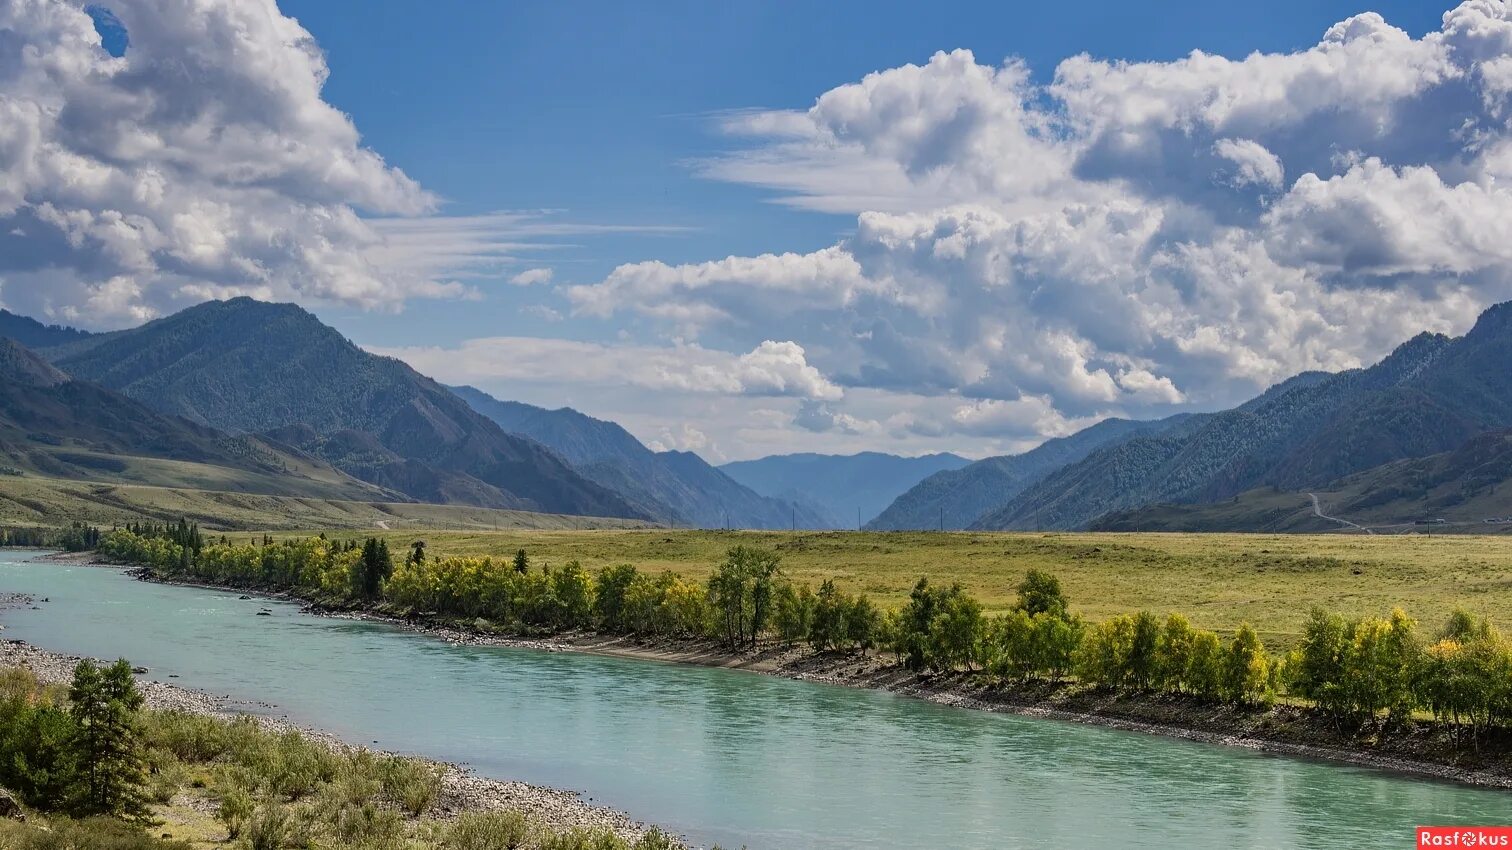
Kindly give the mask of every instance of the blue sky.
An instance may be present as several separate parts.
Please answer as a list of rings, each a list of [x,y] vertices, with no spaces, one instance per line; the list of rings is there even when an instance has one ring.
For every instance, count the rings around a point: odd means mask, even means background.
[[[1062,59],[1080,53],[1132,61],[1177,59],[1196,49],[1231,56],[1305,48],[1331,24],[1368,8],[1416,36],[1437,27],[1444,8],[1425,2],[1286,0],[1270,3],[1164,2],[1150,5],[1092,0],[1071,6],[1049,3],[955,3],[939,9],[915,2],[735,3],[488,3],[373,0],[355,17],[346,4],[286,0],[280,7],[314,33],[332,68],[325,99],[352,115],[367,144],[445,200],[444,212],[458,214],[537,209],[561,210],[557,218],[596,223],[668,225],[689,228],[682,235],[597,237],[539,255],[564,278],[598,279],[619,263],[655,258],[675,264],[771,251],[814,251],[855,228],[854,216],[816,213],[773,204],[770,190],[698,178],[689,162],[739,143],[721,135],[710,116],[736,108],[807,108],[820,93],[878,70],[925,61],[936,51],[968,47],[984,64],[1021,56],[1043,83]],[[529,331],[537,321],[511,312],[519,292],[490,288],[490,309],[459,310],[447,303],[412,303],[403,317],[365,311],[332,313],[342,327],[361,339],[392,345],[434,344],[437,331],[466,336]],[[570,323],[558,331],[593,338],[613,328]]]
[[[97,330],[131,326],[206,299],[244,295],[303,304],[361,344],[450,383],[472,383],[499,396],[616,419],[653,447],[696,450],[716,461],[796,451],[1014,453],[1112,416],[1144,418],[1231,406],[1300,371],[1367,365],[1422,329],[1460,334],[1486,306],[1512,297],[1512,0],[1129,4],[709,3],[544,3],[105,0],[129,42],[113,51],[73,0],[39,0],[0,18],[17,61],[0,63],[0,226],[0,307]]]

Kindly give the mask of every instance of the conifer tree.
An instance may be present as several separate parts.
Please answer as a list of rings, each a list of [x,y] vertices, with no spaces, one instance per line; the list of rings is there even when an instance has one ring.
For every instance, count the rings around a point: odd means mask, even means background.
[[[133,679],[130,664],[123,659],[103,669],[86,658],[77,665],[69,692],[70,713],[77,727],[75,747],[79,765],[78,786],[70,803],[71,812],[78,816],[106,815],[146,823],[151,820],[144,791],[144,757],[136,716],[144,701]]]

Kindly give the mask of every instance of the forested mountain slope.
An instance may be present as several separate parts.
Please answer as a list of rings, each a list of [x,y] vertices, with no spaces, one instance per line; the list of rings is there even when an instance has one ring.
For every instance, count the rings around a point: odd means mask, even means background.
[[[1393,461],[1452,450],[1480,432],[1512,425],[1512,304],[1490,308],[1464,338],[1421,333],[1372,367],[1286,382],[1243,406],[1208,417],[1199,428],[1176,434],[1134,440],[1095,452],[1083,460],[1049,475],[973,525],[978,529],[1083,528],[1102,515],[1158,503],[1188,504],[1220,501],[1262,486],[1289,491],[1321,486],[1346,475]]]
[[[139,483],[167,486],[195,486],[218,490],[342,499],[394,501],[404,497],[354,479],[307,455],[268,440],[224,433],[174,416],[162,414],[108,389],[68,376],[13,340],[0,337],[0,472],[9,475],[29,474],[56,478]]]
[[[0,309],[0,338],[9,338],[28,348],[33,349],[56,346],[77,342],[89,338],[91,334],[76,329],[53,325],[46,325],[31,318]]]
[[[1399,460],[1347,476],[1310,492],[1260,488],[1219,503],[1182,505],[1160,504],[1106,515],[1091,524],[1094,530],[1120,531],[1285,532],[1352,531],[1350,524],[1372,527],[1377,533],[1454,531],[1477,533],[1512,533],[1512,430],[1495,430],[1476,435],[1454,450],[1424,457]],[[1319,498],[1316,512],[1312,497]]]
[[[1100,447],[1132,439],[1137,436],[1182,427],[1192,416],[1178,415],[1164,420],[1149,422],[1109,419],[1066,437],[1051,439],[1031,451],[1018,455],[989,457],[958,469],[939,472],[923,480],[893,501],[882,513],[865,525],[868,530],[905,530],[938,528],[959,529],[967,527],[984,515],[1000,507],[1037,480],[1053,471],[1083,458]]]
[[[646,518],[620,496],[580,476],[567,463],[539,443],[506,433],[443,387],[399,361],[367,353],[298,306],[238,299],[208,302],[80,349],[61,348],[55,364],[69,373],[113,388],[158,410],[233,432],[262,432],[307,425],[304,444],[355,476],[400,489],[416,499],[442,499],[476,505],[590,515]]]

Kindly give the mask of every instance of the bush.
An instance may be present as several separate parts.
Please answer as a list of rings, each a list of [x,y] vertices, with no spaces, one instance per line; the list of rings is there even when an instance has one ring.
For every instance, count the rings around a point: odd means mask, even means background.
[[[258,808],[249,820],[245,833],[251,850],[280,850],[289,844],[293,833],[287,812],[281,804],[270,802]]]
[[[390,798],[396,801],[411,816],[419,816],[430,809],[439,795],[441,788],[441,774],[437,768],[420,760],[389,757],[383,761],[381,771],[383,791]]]
[[[526,846],[536,831],[524,816],[514,811],[463,813],[441,836],[440,845],[447,850],[515,850]]]

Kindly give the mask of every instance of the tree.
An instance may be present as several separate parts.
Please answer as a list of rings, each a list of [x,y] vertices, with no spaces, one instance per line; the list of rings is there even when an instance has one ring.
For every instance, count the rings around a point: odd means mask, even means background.
[[[1349,703],[1349,696],[1344,685],[1345,669],[1352,642],[1351,628],[1341,615],[1329,613],[1320,608],[1313,608],[1304,627],[1303,638],[1289,670],[1290,689],[1293,693],[1311,700],[1326,712],[1338,714],[1345,711]]]
[[[136,716],[144,701],[132,678],[131,665],[123,659],[103,669],[87,658],[77,665],[69,692],[70,714],[78,728],[75,747],[80,763],[79,786],[69,807],[76,816],[106,815],[142,822],[151,822],[144,789],[144,759]]]
[[[807,585],[801,587],[789,581],[778,582],[774,598],[774,624],[779,637],[789,646],[810,636],[815,600]]]
[[[1353,623],[1350,630],[1352,638],[1345,658],[1344,671],[1345,692],[1353,709],[1360,715],[1372,717],[1385,710],[1392,719],[1401,720],[1414,708],[1413,672],[1418,666],[1421,651],[1415,635],[1415,622],[1400,609],[1395,609],[1389,620],[1366,618]]]
[[[937,613],[931,624],[930,637],[932,665],[938,670],[951,670],[964,665],[969,671],[980,658],[985,626],[980,604],[966,593],[958,583],[942,594]]]
[[[1195,633],[1186,617],[1178,613],[1171,613],[1159,637],[1157,645],[1157,666],[1155,686],[1160,690],[1180,692],[1187,688],[1187,673],[1191,661],[1193,640]]]
[[[1189,662],[1185,678],[1186,685],[1192,694],[1204,700],[1217,700],[1221,694],[1224,670],[1224,657],[1222,647],[1217,635],[1211,631],[1199,630],[1193,635]]]
[[[989,642],[994,652],[991,661],[992,669],[997,675],[1023,679],[1033,675],[1038,667],[1035,643],[1035,620],[1022,606],[1007,614],[995,619],[989,632]]]
[[[13,791],[27,804],[36,807],[54,807],[71,799],[77,778],[78,761],[74,749],[78,727],[69,713],[34,697],[35,681],[26,671],[17,669],[0,674],[0,692],[0,750],[0,786]]]
[[[551,573],[551,590],[557,606],[553,624],[558,628],[577,628],[591,625],[594,597],[592,579],[577,560],[572,560],[561,569]]]
[[[815,648],[821,650],[842,648],[846,638],[845,614],[850,602],[840,592],[832,580],[827,579],[822,582],[819,590],[809,631],[809,640]]]
[[[386,541],[376,538],[368,538],[363,545],[362,553],[353,577],[358,594],[367,599],[376,599],[379,595],[383,585],[393,574],[394,566]]]
[[[594,611],[600,628],[608,632],[622,632],[629,629],[627,603],[630,589],[638,577],[637,569],[629,563],[605,568],[599,575],[595,584]]]
[[[930,588],[927,578],[921,577],[911,592],[909,601],[896,617],[893,630],[894,650],[904,657],[904,665],[909,671],[917,672],[932,664],[931,637],[933,622],[937,612],[937,601],[935,592]]]
[[[710,578],[708,584],[710,600],[720,614],[725,642],[733,646],[748,645],[754,646],[759,636],[766,628],[771,615],[775,581],[779,573],[780,558],[776,553],[745,546],[736,546],[727,551],[725,560]]]
[[[877,608],[863,593],[855,597],[845,612],[845,627],[847,639],[864,653],[877,644],[881,629],[881,615]]]
[[[1060,681],[1072,667],[1075,654],[1083,639],[1084,628],[1080,618],[1073,616],[1059,616],[1046,613],[1034,616],[1034,641],[1036,648],[1037,670],[1049,676],[1052,681]]]
[[[1068,612],[1069,603],[1057,578],[1052,574],[1031,568],[1027,573],[1024,579],[1017,587],[1018,601],[1016,607],[1030,615],[1046,614],[1065,618]]]
[[[1127,615],[1120,615],[1098,624],[1090,630],[1078,655],[1077,669],[1081,678],[1093,684],[1114,688],[1123,688],[1129,684],[1129,660],[1134,640],[1134,618]]]
[[[1255,631],[1248,623],[1243,623],[1237,631],[1224,658],[1220,694],[1225,701],[1242,704],[1253,702],[1263,695],[1267,679],[1268,663],[1263,647]]]
[[[1133,631],[1127,663],[1127,677],[1136,689],[1143,690],[1149,689],[1158,676],[1157,648],[1160,632],[1160,626],[1154,615],[1146,611],[1141,611],[1133,618]]]
[[[529,573],[530,562],[526,550],[522,548],[515,553],[512,563],[514,570],[517,574],[523,575]]]

